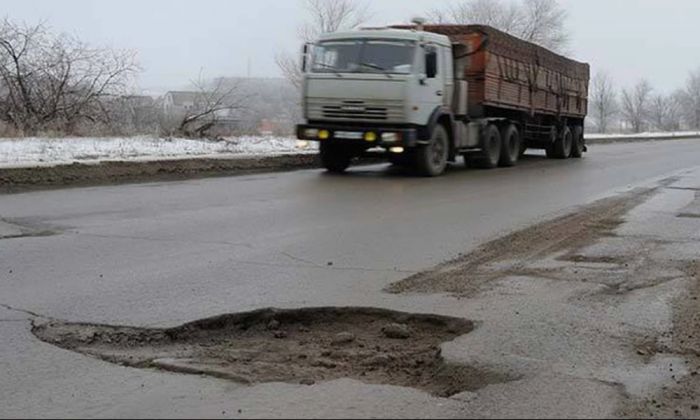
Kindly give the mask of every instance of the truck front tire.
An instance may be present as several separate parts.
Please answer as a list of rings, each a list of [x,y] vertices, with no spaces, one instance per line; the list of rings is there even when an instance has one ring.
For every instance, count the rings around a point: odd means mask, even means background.
[[[345,171],[350,165],[352,157],[349,152],[338,145],[333,143],[323,141],[320,145],[320,157],[322,166],[329,172],[334,173],[344,173]]]
[[[415,162],[418,173],[423,176],[430,177],[440,176],[446,169],[449,150],[449,136],[447,131],[443,125],[438,124],[434,129],[429,143],[417,149],[415,155]]]

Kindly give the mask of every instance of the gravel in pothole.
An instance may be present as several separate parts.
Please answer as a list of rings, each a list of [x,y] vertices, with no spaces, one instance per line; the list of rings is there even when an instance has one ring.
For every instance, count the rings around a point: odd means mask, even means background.
[[[438,396],[449,396],[466,391],[473,391],[489,384],[503,382],[513,379],[499,373],[445,362],[441,354],[441,345],[473,330],[473,323],[469,320],[433,315],[404,313],[372,308],[309,308],[292,310],[267,309],[200,320],[171,329],[152,329],[55,322],[35,326],[33,332],[37,337],[54,345],[123,365],[144,368],[157,368],[185,373],[204,374],[251,384],[269,382],[284,382],[308,385],[341,378],[352,378],[368,383],[414,387]]]

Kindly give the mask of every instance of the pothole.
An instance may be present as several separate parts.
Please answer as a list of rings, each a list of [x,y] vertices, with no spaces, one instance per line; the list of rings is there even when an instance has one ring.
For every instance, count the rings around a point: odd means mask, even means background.
[[[57,322],[35,326],[32,331],[39,339],[60,347],[123,365],[142,368],[157,368],[185,373],[210,375],[250,384],[272,382],[310,384],[342,378],[352,378],[368,383],[413,387],[443,397],[514,379],[498,373],[448,363],[442,358],[440,345],[472,331],[474,326],[470,320],[434,315],[412,314],[372,308],[309,308],[290,310],[267,309],[244,313],[225,315],[194,322],[170,329],[152,329]]]

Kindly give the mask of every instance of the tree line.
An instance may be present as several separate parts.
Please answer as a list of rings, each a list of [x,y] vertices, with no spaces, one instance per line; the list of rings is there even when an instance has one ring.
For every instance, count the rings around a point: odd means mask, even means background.
[[[228,133],[243,134],[255,133],[262,120],[275,115],[292,119],[281,111],[277,103],[284,104],[284,109],[294,109],[296,94],[291,86],[270,82],[270,86],[261,86],[261,80],[242,80],[238,78],[205,78],[201,76],[185,89],[191,100],[188,104],[169,111],[163,105],[164,97],[153,97],[137,93],[137,76],[141,70],[134,51],[92,46],[71,35],[56,32],[44,23],[30,25],[6,19],[0,20],[0,136],[121,135],[152,134],[168,136],[199,137],[215,136],[217,126],[223,121],[236,123],[228,128]]]
[[[133,94],[140,69],[133,51],[94,47],[73,36],[53,32],[43,23],[34,25],[18,24],[6,18],[0,21],[0,134],[35,135],[39,133],[74,134],[112,134],[157,133],[169,135],[207,136],[221,115],[235,113],[245,121],[246,130],[250,131],[262,114],[267,116],[266,107],[292,121],[300,117],[299,95],[292,91],[300,88],[302,76],[297,54],[278,53],[276,63],[290,84],[289,91],[275,88],[275,94],[262,97],[260,86],[246,89],[222,78],[192,82],[192,91],[199,100],[180,115],[164,115],[157,101],[149,104],[147,98]],[[589,130],[601,132],[620,131],[640,132],[647,130],[672,131],[684,129],[700,130],[700,69],[690,73],[684,86],[669,94],[657,92],[646,79],[629,88],[619,89],[608,72],[598,72],[591,80],[589,96]],[[557,0],[462,0],[425,12],[431,23],[485,24],[562,53],[568,52],[570,41],[566,11]],[[322,33],[352,29],[365,24],[372,15],[370,2],[362,0],[301,0],[306,7],[307,17],[298,28],[299,41],[312,42]],[[279,95],[283,111],[271,105]]]
[[[657,92],[647,80],[643,79],[631,87],[619,89],[610,75],[605,71],[599,71],[591,80],[589,96],[589,113],[590,129],[602,133],[625,131],[636,133],[647,131],[663,131],[700,130],[700,68],[688,74],[685,85],[668,94]]]
[[[642,80],[630,88],[618,89],[610,74],[602,70],[592,78],[589,90],[589,110],[588,129],[604,133],[615,131],[641,132],[646,130],[675,131],[685,129],[700,130],[700,69],[690,73],[684,86],[669,94],[657,93],[648,81]],[[448,24],[482,24],[491,26],[518,37],[563,54],[567,54],[571,38],[567,23],[567,12],[557,0],[462,0],[426,12],[429,23]],[[300,42],[311,42],[322,33],[356,28],[365,23],[372,14],[368,2],[357,0],[304,0],[308,17],[298,28]],[[298,59],[288,54],[278,54],[277,62],[283,74],[297,87],[301,85],[301,75]]]

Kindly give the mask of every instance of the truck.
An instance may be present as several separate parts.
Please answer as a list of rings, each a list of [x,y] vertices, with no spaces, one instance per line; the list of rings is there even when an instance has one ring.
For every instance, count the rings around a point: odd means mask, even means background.
[[[584,123],[588,106],[589,65],[575,61],[491,27],[482,25],[426,25],[423,19],[415,19],[412,25],[362,29],[321,35],[317,42],[305,45],[302,56],[304,123],[296,126],[297,139],[319,142],[320,162],[330,172],[343,173],[355,158],[370,155],[384,157],[394,164],[411,168],[424,176],[433,177],[443,174],[448,164],[463,156],[467,165],[486,169],[515,166],[527,149],[544,149],[548,158],[558,159],[579,158],[587,151],[584,138]]]

